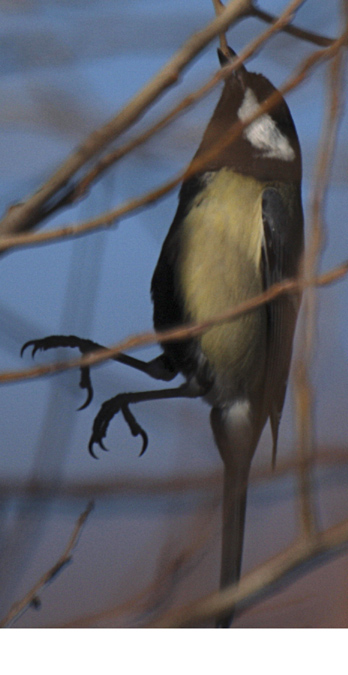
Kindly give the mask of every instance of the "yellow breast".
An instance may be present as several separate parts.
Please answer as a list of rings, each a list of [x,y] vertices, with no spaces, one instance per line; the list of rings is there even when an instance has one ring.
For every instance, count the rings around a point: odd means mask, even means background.
[[[249,177],[242,177],[228,168],[208,175],[206,187],[197,195],[182,225],[180,272],[180,283],[187,315],[194,321],[202,321],[255,296],[263,290],[260,265],[263,229],[262,222],[262,196],[263,184]],[[248,314],[230,323],[215,327],[201,337],[201,349],[216,373],[226,381],[234,380],[234,386],[252,376],[259,380],[258,373],[262,375],[264,362],[266,331],[265,308]]]

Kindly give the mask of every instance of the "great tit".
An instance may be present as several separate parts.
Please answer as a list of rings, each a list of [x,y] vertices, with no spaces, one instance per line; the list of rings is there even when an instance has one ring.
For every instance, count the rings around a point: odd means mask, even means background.
[[[154,306],[154,325],[158,332],[189,322],[200,322],[256,296],[276,282],[299,275],[303,249],[303,216],[301,198],[301,151],[296,131],[288,106],[282,98],[269,112],[265,112],[247,126],[235,140],[228,140],[228,132],[239,121],[246,121],[276,89],[263,75],[250,72],[242,65],[227,73],[221,96],[194,159],[208,157],[203,169],[185,180],[181,188],[177,211],[164,243],[153,277],[151,289]],[[215,326],[200,336],[180,342],[163,342],[163,353],[148,364],[122,353],[114,359],[161,380],[169,381],[181,372],[186,382],[177,388],[117,395],[103,404],[94,422],[89,448],[92,454],[95,442],[105,450],[103,442],[110,420],[121,411],[133,435],[142,435],[144,452],[148,438],[129,408],[130,404],[142,401],[185,396],[202,396],[211,407],[211,426],[224,466],[224,475],[221,589],[239,581],[241,567],[249,468],[262,431],[269,418],[273,436],[273,452],[275,456],[279,423],[285,396],[291,358],[293,337],[301,298],[299,293],[282,296],[228,323]],[[52,336],[26,343],[33,346],[33,351],[61,346],[78,347],[83,354],[100,348],[99,344],[72,336]],[[82,369],[80,385],[88,390],[87,405],[93,395],[89,371],[86,367]],[[218,53],[222,67],[233,61],[235,54],[231,49],[228,54]],[[229,627],[233,615],[232,611],[218,620],[217,627]]]
[[[276,89],[263,75],[249,72],[242,65],[227,75],[221,96],[194,159],[209,154],[214,146],[220,148],[217,155],[206,164],[203,170],[183,183],[176,215],[164,243],[152,282],[155,327],[158,331],[189,322],[200,322],[257,295],[275,283],[298,275],[303,251],[303,216],[301,200],[301,151],[295,127],[288,106],[283,99],[271,110],[255,119],[234,142],[223,141],[237,120],[245,121]],[[275,455],[278,430],[287,385],[295,326],[299,305],[299,294],[280,298],[229,323],[216,326],[201,336],[184,342],[163,343],[164,354],[175,367],[205,392],[204,398],[211,406],[211,425],[224,465],[223,534],[221,574],[221,587],[237,582],[240,576],[248,478],[251,462],[265,423],[270,418]],[[236,55],[231,49],[229,56],[219,53],[222,66]],[[232,614],[217,622],[220,627],[228,627]]]

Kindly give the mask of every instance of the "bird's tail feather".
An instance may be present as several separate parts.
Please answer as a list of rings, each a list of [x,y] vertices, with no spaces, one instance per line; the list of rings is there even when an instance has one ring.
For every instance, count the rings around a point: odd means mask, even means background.
[[[222,548],[220,588],[223,589],[230,585],[238,582],[240,578],[243,548],[245,520],[249,466],[237,467],[233,470],[231,467],[225,466],[224,475],[223,510]],[[223,628],[228,628],[233,620],[234,609],[224,616],[219,618],[216,623],[216,627]]]
[[[249,406],[242,402],[233,408],[225,410],[226,409],[213,408],[211,412],[211,423],[216,443],[224,464],[223,514],[222,537],[222,557],[221,564],[220,589],[238,583],[241,571],[248,482],[250,469],[252,460],[262,428],[262,423],[252,425],[249,414]],[[225,616],[219,618],[216,623],[217,627],[229,627],[233,619],[234,611],[228,611]]]

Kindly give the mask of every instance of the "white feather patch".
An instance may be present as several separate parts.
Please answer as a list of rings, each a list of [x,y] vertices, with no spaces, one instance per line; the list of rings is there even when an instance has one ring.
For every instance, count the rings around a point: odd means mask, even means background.
[[[233,426],[248,426],[250,423],[250,402],[246,399],[240,399],[235,402],[228,408],[227,408],[225,413],[227,422]]]
[[[228,438],[234,453],[240,452],[245,453],[250,447],[252,432],[250,413],[250,402],[246,399],[240,399],[235,401],[232,405],[224,410],[224,421],[226,426],[226,430]]]
[[[255,148],[259,149],[264,157],[278,159],[285,161],[291,161],[295,159],[295,153],[288,140],[280,131],[275,122],[269,114],[263,114],[245,128],[243,134]],[[243,101],[238,111],[238,116],[241,121],[245,121],[258,110],[259,104],[255,95],[251,89],[247,88]]]

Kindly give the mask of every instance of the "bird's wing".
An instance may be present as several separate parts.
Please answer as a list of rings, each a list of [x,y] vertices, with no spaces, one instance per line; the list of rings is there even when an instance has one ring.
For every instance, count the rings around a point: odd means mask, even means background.
[[[205,187],[205,174],[193,176],[182,184],[178,206],[175,216],[168,233],[164,241],[159,259],[152,278],[151,293],[154,305],[154,326],[157,331],[179,326],[189,320],[184,308],[184,301],[179,281],[182,224],[191,206],[192,202]],[[172,362],[173,366],[181,370],[187,377],[191,370],[194,374],[198,367],[197,359],[198,353],[193,340],[185,340],[177,342],[167,342],[162,345],[167,358]]]
[[[299,305],[299,296],[283,295],[268,304],[267,308],[268,324],[267,347],[267,372],[264,397],[265,415],[270,418],[273,440],[273,465],[276,457],[278,430],[284,402],[291,358],[293,337]],[[291,252],[294,243],[290,239],[293,230],[284,198],[279,190],[273,187],[269,187],[264,190],[262,198],[262,214],[264,235],[262,253],[263,275],[265,289],[285,279],[293,276],[296,272],[291,257]]]

